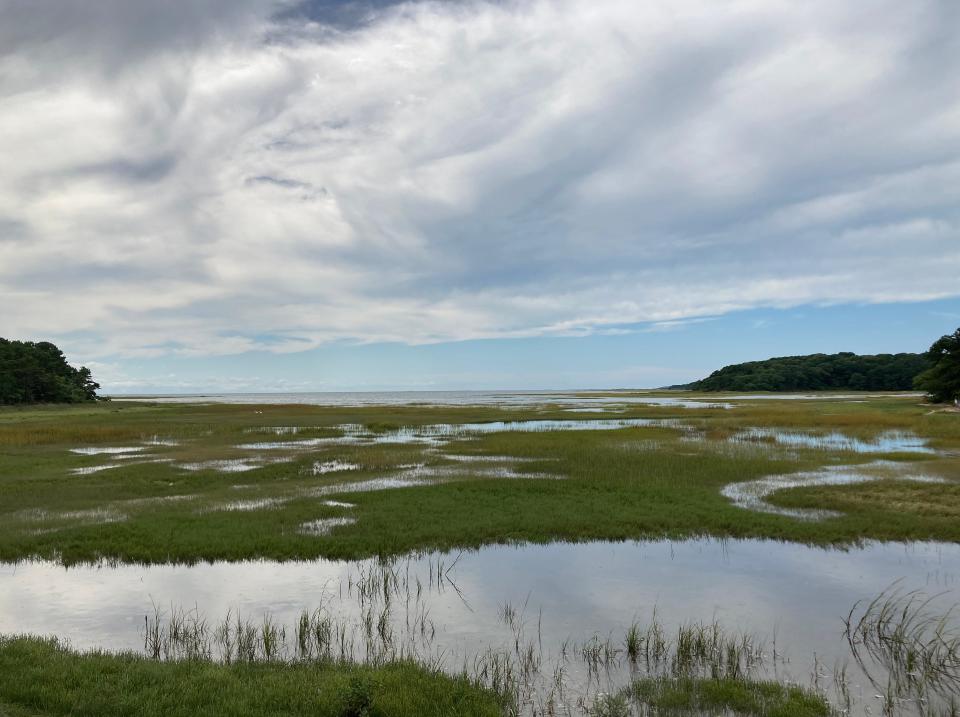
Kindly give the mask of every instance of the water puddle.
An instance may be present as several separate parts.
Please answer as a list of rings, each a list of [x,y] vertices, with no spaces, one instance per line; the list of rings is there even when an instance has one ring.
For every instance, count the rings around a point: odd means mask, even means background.
[[[265,434],[282,435],[296,435],[303,431],[316,429],[320,427],[283,426],[256,426],[244,430],[244,433],[251,434],[257,434],[261,433]]]
[[[158,462],[144,459],[154,459],[155,456],[143,454],[150,443],[146,442],[144,446],[124,447],[111,447],[95,446],[74,448],[69,451],[74,454],[88,456],[108,456],[115,461],[123,461],[123,463],[114,462],[92,466],[84,466],[71,469],[69,474],[79,476],[85,476],[139,462]]]
[[[104,471],[113,469],[138,465],[151,464],[168,463],[172,462],[172,458],[162,458],[144,454],[126,454],[113,457],[116,459],[129,459],[119,463],[111,463],[74,468],[69,471],[71,475],[82,476],[90,475]]]
[[[433,484],[437,481],[430,478],[428,472],[412,469],[404,474],[399,475],[347,483],[340,483],[308,489],[302,492],[302,497],[318,497],[342,494],[380,491],[423,486]]]
[[[401,436],[411,433],[415,435],[446,438],[455,438],[477,434],[486,434],[502,432],[545,432],[568,431],[605,431],[659,425],[663,425],[664,421],[655,419],[633,418],[623,419],[596,419],[586,420],[566,419],[562,420],[550,419],[515,421],[498,421],[478,423],[450,424],[437,424],[414,428],[405,428],[395,432]],[[386,433],[384,437],[392,437],[392,433]]]
[[[544,459],[525,457],[516,457],[504,455],[485,455],[477,454],[473,455],[459,454],[446,454],[441,454],[442,459],[460,463],[512,463],[535,462],[551,459]]]
[[[397,472],[386,476],[359,481],[335,483],[301,490],[289,495],[232,501],[204,509],[200,512],[233,511],[251,511],[277,508],[298,499],[322,497],[332,495],[390,490],[435,485],[442,482],[477,479],[548,480],[563,480],[563,476],[545,473],[523,473],[510,466],[499,465],[473,469],[466,471],[444,466],[420,464],[399,465]],[[354,507],[350,504],[327,500],[322,503],[329,506]],[[238,485],[234,489],[252,488],[254,486]],[[349,470],[341,467],[337,470]]]
[[[330,534],[334,528],[355,524],[357,519],[349,517],[330,518],[320,519],[304,523],[300,525],[298,532],[305,535],[319,536],[325,536]]]
[[[107,464],[75,468],[70,470],[70,474],[80,476],[89,475],[103,471],[120,467],[130,464],[116,463]]]
[[[162,504],[189,502],[200,499],[202,495],[196,494],[179,494],[177,495],[159,496],[147,498],[141,498],[118,501],[115,505],[126,507],[139,507]]]
[[[284,497],[270,497],[265,498],[233,501],[216,505],[210,508],[204,508],[198,511],[202,513],[217,512],[245,512],[277,508],[290,502],[294,498]]]
[[[337,460],[327,461],[314,463],[312,470],[313,475],[323,475],[336,472],[353,471],[360,470],[361,466],[358,464]]]
[[[175,464],[176,468],[192,472],[205,471],[214,471],[224,473],[240,473],[255,470],[271,464],[284,462],[288,459],[280,458],[263,459],[259,458],[250,458],[246,459],[222,459]]]
[[[301,490],[292,495],[240,500],[220,504],[204,509],[200,512],[237,511],[248,511],[272,509],[285,505],[295,500],[306,498],[317,498],[330,495],[378,491],[431,485],[439,482],[432,477],[434,473],[425,466],[417,466],[392,476],[346,483],[338,483]],[[351,504],[339,504],[335,501],[323,501],[322,504],[341,507],[355,507]],[[234,486],[237,488],[250,486]]]
[[[355,437],[344,436],[335,438],[316,438],[285,441],[268,441],[248,443],[238,445],[237,448],[245,450],[269,450],[313,449],[328,446],[334,446],[361,442]]]
[[[468,474],[453,474],[453,477],[465,479],[477,478],[500,479],[523,480],[564,480],[565,476],[550,473],[538,472],[522,472],[510,467],[495,467],[475,470]]]
[[[70,527],[96,525],[123,522],[129,519],[126,514],[110,508],[98,508],[93,509],[66,511],[48,511],[41,509],[33,509],[16,513],[11,517],[25,522],[45,524],[45,526],[26,531],[30,534],[37,535],[52,533]],[[60,525],[48,525],[51,523],[63,523]]]
[[[779,507],[765,500],[776,491],[799,487],[852,485],[891,478],[924,483],[946,483],[943,478],[921,474],[909,473],[911,466],[887,461],[876,461],[865,465],[851,465],[829,466],[820,470],[764,477],[758,480],[731,484],[724,487],[721,493],[739,507],[754,511],[782,515],[802,520],[820,520],[842,516],[839,512],[821,509],[803,509]]]
[[[173,447],[180,446],[181,442],[177,440],[168,438],[163,438],[155,436],[142,442],[145,446],[166,447]]]
[[[810,448],[822,450],[850,451],[858,453],[885,453],[898,452],[921,453],[932,453],[936,451],[929,447],[926,440],[911,433],[892,431],[881,434],[871,441],[851,437],[839,432],[822,434],[771,428],[752,428],[735,434],[730,440],[737,443],[761,443],[768,442],[791,447]]]
[[[598,413],[602,414],[623,412],[627,410],[626,406],[619,404],[611,404],[613,405],[602,407],[592,407],[570,408],[562,409],[566,412],[575,413]]]
[[[69,528],[124,522],[130,519],[127,510],[159,505],[195,501],[202,496],[190,494],[176,495],[129,499],[114,501],[97,508],[65,511],[50,511],[43,509],[30,509],[10,514],[9,519],[16,521],[42,524],[45,526],[25,532],[36,535],[50,533]]]
[[[314,438],[298,440],[258,442],[242,444],[236,447],[246,450],[272,450],[313,449],[326,446],[341,445],[417,444],[431,446],[441,446],[453,440],[500,432],[604,431],[653,426],[679,427],[679,422],[672,420],[632,418],[626,419],[497,421],[478,423],[450,424],[436,424],[420,426],[406,426],[382,432],[375,432],[360,424],[343,424],[335,427],[343,434],[335,438]]]
[[[845,667],[854,717],[878,713],[877,688],[867,678],[868,665],[856,663],[843,633],[843,620],[856,602],[874,597],[896,582],[904,592],[918,589],[935,596],[930,611],[960,601],[960,544],[876,543],[841,551],[763,540],[688,540],[675,542],[587,543],[487,547],[477,551],[427,554],[386,563],[377,560],[284,562],[258,561],[188,565],[71,567],[45,562],[0,563],[0,633],[54,634],[68,638],[77,649],[144,650],[144,619],[153,620],[156,605],[168,616],[179,607],[215,626],[229,614],[262,625],[265,613],[287,628],[287,642],[295,643],[295,627],[304,609],[318,622],[343,626],[344,640],[335,647],[362,661],[403,651],[430,659],[453,674],[502,652],[516,668],[523,653],[532,691],[529,704],[542,708],[550,693],[577,714],[580,695],[615,691],[646,665],[628,661],[624,641],[631,624],[654,625],[654,612],[668,641],[680,627],[700,620],[754,636],[764,655],[775,655],[757,676],[809,685],[813,673],[827,692],[834,669]],[[348,524],[323,522],[315,527],[320,533]],[[373,652],[365,625],[375,625]],[[552,694],[559,673],[564,693]]]
[[[70,449],[70,452],[80,455],[102,455],[121,456],[125,454],[130,454],[139,453],[145,451],[146,447],[142,446],[130,447],[95,447],[85,447]]]

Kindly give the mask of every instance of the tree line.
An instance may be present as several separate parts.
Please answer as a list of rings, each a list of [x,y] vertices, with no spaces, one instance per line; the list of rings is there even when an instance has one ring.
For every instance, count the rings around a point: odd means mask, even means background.
[[[845,352],[836,354],[818,354],[799,356],[779,357],[727,366],[715,371],[706,378],[688,385],[691,389],[709,391],[769,391],[864,390],[886,391],[911,390],[918,375],[930,368],[931,364],[925,354],[903,353],[897,354],[861,355]]]
[[[90,370],[86,367],[76,368],[70,366],[61,350],[50,342],[26,342],[0,338],[0,405],[43,403],[74,403],[96,400],[99,384],[94,381]]]
[[[704,379],[675,388],[709,391],[769,391],[864,390],[882,391],[915,390],[925,391],[929,400],[940,403],[954,402],[960,404],[960,327],[952,334],[943,336],[932,344],[928,351],[922,354],[908,353],[869,355],[857,355],[853,353],[821,354],[781,357],[726,366],[714,372]]]

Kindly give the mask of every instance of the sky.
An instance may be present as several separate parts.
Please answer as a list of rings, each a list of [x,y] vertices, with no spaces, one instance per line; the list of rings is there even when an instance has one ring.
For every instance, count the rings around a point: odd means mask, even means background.
[[[55,341],[75,364],[89,365],[107,393],[388,389],[653,387],[685,382],[732,362],[801,353],[921,351],[960,324],[960,4],[952,0],[462,0],[430,1],[226,0],[162,3],[151,0],[0,0],[0,337]]]

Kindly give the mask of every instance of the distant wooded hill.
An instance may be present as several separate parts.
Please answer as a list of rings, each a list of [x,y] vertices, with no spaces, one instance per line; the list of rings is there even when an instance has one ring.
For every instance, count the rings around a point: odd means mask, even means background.
[[[932,367],[926,355],[909,353],[870,355],[859,355],[851,353],[781,357],[727,366],[716,371],[706,378],[682,387],[694,390],[715,391],[796,391],[819,390],[873,390],[878,391],[913,390],[915,376]]]
[[[61,403],[75,403],[97,399],[96,390],[100,387],[92,378],[90,370],[84,367],[77,369],[69,365],[59,348],[48,342],[31,342],[13,341],[0,338],[0,404]]]

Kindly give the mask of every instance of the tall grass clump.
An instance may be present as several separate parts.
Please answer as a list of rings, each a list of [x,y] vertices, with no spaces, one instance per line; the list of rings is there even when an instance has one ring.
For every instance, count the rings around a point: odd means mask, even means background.
[[[927,595],[918,591],[904,592],[895,584],[872,600],[855,604],[845,620],[845,635],[855,659],[876,689],[884,695],[884,714],[894,714],[902,703],[911,702],[926,709],[933,705],[946,710],[943,714],[956,714],[960,709],[960,627],[956,605],[945,609],[937,608],[942,595]]]

